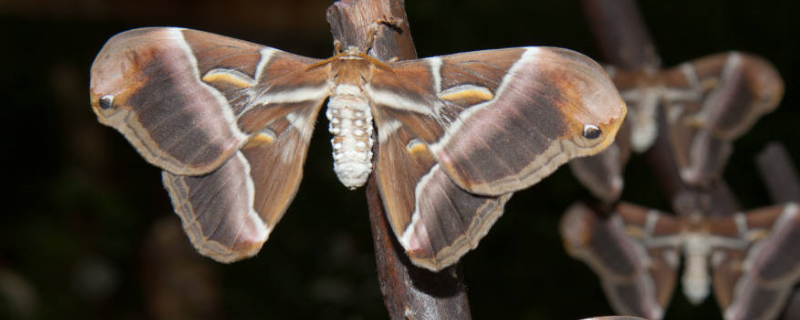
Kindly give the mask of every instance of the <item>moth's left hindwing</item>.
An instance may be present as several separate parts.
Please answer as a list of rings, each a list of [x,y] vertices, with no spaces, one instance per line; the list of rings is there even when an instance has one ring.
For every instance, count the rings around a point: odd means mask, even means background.
[[[376,170],[381,195],[395,233],[415,264],[436,271],[453,264],[467,251],[475,247],[501,213],[512,192],[530,186],[573,157],[594,154],[611,143],[625,114],[625,105],[601,67],[588,58],[572,51],[554,48],[520,48],[482,51],[416,60],[381,63],[351,50],[324,61],[289,54],[275,49],[207,33],[175,28],[152,28],[125,32],[110,39],[92,66],[91,103],[101,122],[122,132],[145,159],[164,170],[163,181],[190,238],[200,252],[225,263],[256,254],[296,194],[315,118],[328,95],[344,110],[366,100],[376,126],[378,143]]]

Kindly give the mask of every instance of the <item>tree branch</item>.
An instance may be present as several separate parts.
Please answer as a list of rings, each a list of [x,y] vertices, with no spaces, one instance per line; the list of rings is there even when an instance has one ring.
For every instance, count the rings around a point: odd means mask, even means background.
[[[436,273],[414,266],[392,232],[385,214],[374,173],[368,182],[366,190],[377,265],[384,301],[391,319],[397,320],[412,319],[471,319],[467,296],[460,264],[455,265]],[[328,10],[327,18],[330,24],[334,39],[338,40],[343,47],[356,46],[363,50],[370,49],[369,54],[379,60],[417,58],[402,0],[344,0],[333,4]],[[399,25],[391,27],[384,25],[379,28],[372,48],[368,48],[368,30],[373,23],[392,19]],[[377,138],[374,148],[377,157]]]

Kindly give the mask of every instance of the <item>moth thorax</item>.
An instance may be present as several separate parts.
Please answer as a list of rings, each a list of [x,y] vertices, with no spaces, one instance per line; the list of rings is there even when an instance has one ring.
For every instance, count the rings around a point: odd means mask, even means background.
[[[363,95],[359,87],[351,85],[338,85],[331,97],[327,106],[326,115],[329,120],[329,130],[333,137],[331,141],[333,149],[334,170],[340,180],[347,188],[354,189],[364,185],[372,170],[372,151],[373,141],[372,137],[373,129],[372,117],[368,101]]]

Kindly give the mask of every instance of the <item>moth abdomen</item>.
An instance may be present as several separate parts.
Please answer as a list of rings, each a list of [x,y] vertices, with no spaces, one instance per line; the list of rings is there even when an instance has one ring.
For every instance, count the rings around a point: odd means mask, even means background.
[[[329,101],[326,113],[329,123],[329,131],[334,136],[331,141],[333,149],[334,170],[341,182],[347,187],[353,189],[364,185],[372,170],[373,122],[369,101],[361,94],[361,89],[352,85],[338,85]]]

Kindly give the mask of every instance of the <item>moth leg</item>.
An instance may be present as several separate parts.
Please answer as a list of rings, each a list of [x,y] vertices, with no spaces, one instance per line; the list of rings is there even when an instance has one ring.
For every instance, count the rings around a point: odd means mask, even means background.
[[[334,44],[333,42],[334,48],[334,56],[342,53],[343,52],[341,43],[338,39],[334,39]]]

